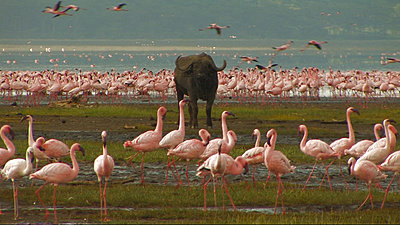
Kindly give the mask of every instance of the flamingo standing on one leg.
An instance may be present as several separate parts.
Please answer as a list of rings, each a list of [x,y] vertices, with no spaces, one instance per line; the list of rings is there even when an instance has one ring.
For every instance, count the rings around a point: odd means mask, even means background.
[[[33,166],[32,165],[34,157],[33,152],[33,148],[29,146],[26,152],[26,159],[21,159],[21,158],[9,160],[1,171],[1,174],[4,179],[11,179],[11,180],[13,184],[14,206],[14,217],[15,221],[19,216],[18,209],[18,185],[16,179],[18,179],[30,174],[31,171]]]
[[[384,205],[386,199],[391,185],[395,178],[398,173],[399,175],[400,169],[400,151],[395,151],[397,152],[394,152],[387,157],[384,162],[377,166],[379,170],[384,171],[390,171],[394,172],[393,178],[391,180],[386,189],[384,198],[382,203],[381,208],[382,209]]]
[[[323,165],[325,168],[325,173],[324,178],[327,174],[327,178],[331,191],[332,187],[330,181],[329,174],[328,170],[330,166],[334,161],[334,159],[326,168],[324,165],[323,160],[326,159],[332,158],[337,156],[336,154],[330,146],[325,142],[318,139],[312,139],[307,141],[308,133],[307,127],[304,125],[299,125],[299,133],[304,132],[304,135],[301,142],[300,143],[300,150],[307,155],[311,156],[315,158],[315,162],[312,171],[311,171],[307,180],[303,188],[304,191],[306,189],[305,188],[313,172],[318,161],[320,160]],[[319,187],[321,187],[323,180],[322,181]]]
[[[189,189],[190,185],[188,173],[188,165],[190,160],[199,158],[199,157],[204,151],[210,140],[210,135],[208,131],[204,129],[200,129],[199,132],[199,136],[201,137],[201,141],[197,139],[194,139],[186,140],[181,143],[173,149],[168,150],[168,151],[167,155],[172,156],[176,156],[183,159],[186,159],[187,162],[186,167],[186,176],[188,184]]]
[[[45,219],[48,219],[49,212],[45,206],[39,194],[40,190],[44,188],[48,184],[50,183],[54,185],[53,204],[54,209],[55,223],[57,223],[56,204],[56,190],[57,186],[61,183],[67,183],[73,180],[77,177],[79,170],[79,166],[75,155],[75,151],[81,151],[84,156],[84,150],[79,143],[74,143],[71,147],[70,151],[70,155],[72,163],[72,169],[68,164],[64,163],[51,163],[46,165],[36,172],[31,174],[29,178],[32,179],[38,179],[46,181],[35,193],[42,205],[46,212]]]
[[[353,107],[349,107],[346,111],[346,118],[349,136],[347,139],[347,137],[336,140],[330,144],[330,146],[337,155],[339,162],[339,169],[342,176],[347,187],[348,189],[348,185],[342,171],[340,158],[344,155],[345,150],[349,149],[354,145],[355,141],[355,137],[353,128],[351,122],[350,116],[353,111],[359,115],[360,115],[359,111]]]
[[[168,150],[173,149],[178,145],[184,141],[185,135],[185,127],[184,112],[183,108],[189,100],[185,99],[179,102],[179,126],[177,130],[173,130],[168,133],[163,137],[159,143],[160,148],[165,148]],[[166,174],[165,184],[167,183],[168,173],[168,172],[170,165],[170,160],[172,156],[173,155],[169,155]],[[179,179],[179,184],[183,184],[182,183],[180,179],[179,173],[176,171]],[[174,159],[173,161],[173,165],[176,169]]]
[[[3,125],[0,130],[0,135],[3,141],[7,148],[8,149],[2,148],[0,148],[0,167],[4,165],[15,153],[15,147],[12,141],[13,138],[14,140],[14,132],[9,125]],[[11,136],[11,140],[9,137],[8,138],[6,134],[8,134]],[[1,210],[1,206],[0,209],[0,214],[3,214]]]
[[[352,156],[348,161],[350,174],[351,174],[366,182],[368,186],[369,192],[366,199],[364,201],[357,209],[358,210],[365,204],[368,199],[370,199],[371,203],[371,207],[373,210],[373,197],[371,191],[371,184],[374,183],[379,182],[379,180],[384,179],[388,176],[384,174],[378,169],[378,168],[375,164],[367,160],[359,160],[361,159],[355,160],[354,156],[353,158]]]
[[[100,192],[101,214],[101,221],[110,221],[107,217],[106,191],[107,185],[109,178],[111,175],[114,168],[114,161],[112,157],[108,153],[106,142],[107,133],[108,132],[104,131],[101,133],[103,145],[103,154],[98,156],[95,160],[94,163],[94,170],[97,175],[98,179]],[[106,178],[105,179],[104,191],[102,193],[102,177]],[[103,201],[104,203],[104,220],[103,217]]]
[[[285,214],[284,204],[282,196],[282,189],[283,185],[280,177],[285,174],[293,172],[296,167],[291,165],[290,162],[285,155],[281,152],[275,149],[275,145],[277,137],[277,133],[275,129],[270,129],[267,134],[267,145],[266,149],[264,153],[264,162],[268,169],[270,171],[275,174],[278,181],[278,187],[277,196],[275,204],[274,214],[276,214],[277,202],[280,195],[281,197],[282,209],[282,213]]]
[[[157,114],[157,124],[155,129],[147,131],[141,134],[131,141],[126,141],[124,144],[124,148],[130,147],[137,151],[134,156],[129,158],[129,163],[133,166],[132,160],[135,158],[138,153],[142,153],[141,172],[141,183],[144,184],[144,174],[143,169],[145,153],[147,152],[154,151],[159,148],[159,143],[162,139],[163,119],[167,113],[167,109],[163,106],[162,106],[158,109]]]

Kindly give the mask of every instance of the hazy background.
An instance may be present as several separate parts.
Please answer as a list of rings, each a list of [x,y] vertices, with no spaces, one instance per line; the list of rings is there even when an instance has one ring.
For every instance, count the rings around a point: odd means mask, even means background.
[[[400,2],[396,0],[272,0],[132,0],[121,1],[101,0],[62,0],[62,5],[74,4],[87,10],[67,11],[74,16],[60,16],[54,19],[53,15],[40,12],[47,6],[53,7],[58,1],[40,0],[0,0],[0,39],[152,39],[156,40],[169,39],[232,39],[232,35],[239,39],[291,39],[342,40],[400,40]],[[216,23],[220,25],[230,25],[230,29],[224,29],[221,36],[216,35],[214,30],[198,31],[211,23]],[[125,9],[130,10],[125,12],[116,12],[105,9],[121,3],[126,3]]]

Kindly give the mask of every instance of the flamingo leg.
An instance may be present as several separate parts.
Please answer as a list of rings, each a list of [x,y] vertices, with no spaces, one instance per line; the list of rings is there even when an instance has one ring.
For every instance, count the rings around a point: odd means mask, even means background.
[[[103,192],[104,204],[105,211],[104,212],[104,221],[110,221],[107,217],[107,210],[106,195],[106,191],[107,187],[108,179],[105,179],[105,183]]]
[[[179,181],[178,186],[182,184],[182,182],[179,174],[176,167],[174,158],[172,158],[172,163],[177,175]]]
[[[364,201],[357,209],[358,210],[362,207],[371,196],[371,188],[370,190],[371,185],[369,184],[368,183],[369,192],[366,199]]]
[[[321,188],[322,184],[324,180],[325,176],[327,176],[328,183],[330,187],[331,192],[333,190],[331,184],[329,174],[329,168],[335,160],[331,160],[333,161],[325,168],[325,173],[320,184],[319,188]],[[324,164],[322,160],[321,162],[324,167],[326,166]]]
[[[223,181],[223,185],[225,189],[225,191],[227,194],[229,198],[234,209],[234,211],[236,211],[236,207],[233,202],[232,198],[230,194],[226,184],[226,180],[224,176],[222,177]]]
[[[140,152],[136,152],[131,158],[130,156],[128,161],[132,167],[133,167],[136,172],[137,174],[138,172],[132,161],[135,157],[136,159],[136,157],[139,153]]]
[[[349,187],[349,184],[348,184],[342,171],[341,162],[340,158],[339,160],[339,169],[340,173],[344,180],[344,183],[346,184],[346,188],[348,191]]]
[[[170,160],[172,156],[170,155],[168,158],[167,167],[166,172],[165,185],[167,184],[168,175],[170,164]]]
[[[266,181],[264,185],[264,190],[270,178],[270,176],[271,174],[269,170],[268,175]]]
[[[212,177],[210,177],[206,183],[204,185],[204,211],[207,211],[206,207],[207,197],[207,186],[209,182],[210,182]]]
[[[55,224],[57,224],[57,220],[56,205],[56,190],[58,185],[55,184],[54,187],[53,202],[54,212],[55,220]]]
[[[253,165],[253,170],[252,177],[254,189],[256,187],[255,178],[255,165]]]
[[[145,183],[144,178],[144,164],[145,152],[143,152],[142,155],[141,170],[141,184],[145,185],[144,184],[144,181]]]
[[[218,179],[214,177],[213,178],[213,188],[214,186],[213,190],[214,194],[214,199],[215,207],[217,207],[216,192],[216,182],[218,182]]]
[[[49,215],[50,214],[41,198],[39,194],[40,190],[43,189],[44,186],[48,184],[47,181],[46,183],[42,185],[42,186],[37,189],[35,193],[42,205],[45,210],[46,214],[45,215],[45,219],[46,221]]]
[[[312,170],[309,175],[308,179],[307,179],[303,188],[303,192],[305,190],[306,186],[312,175],[317,163],[317,162],[316,160]]]
[[[14,219],[17,220],[18,216],[18,185],[17,187],[16,183],[14,179],[12,179],[13,184],[13,188],[14,202]]]
[[[100,199],[101,211],[101,221],[103,221],[103,200],[102,189],[101,180],[99,180]]]
[[[394,173],[393,177],[387,187],[386,192],[385,190],[385,195],[383,201],[381,205],[381,209],[383,208],[385,201],[387,197],[388,193],[390,189],[390,187],[395,178],[397,174],[398,173]]]
[[[188,186],[189,190],[190,188],[190,182],[188,172],[189,161],[187,161],[186,168],[186,175]]]

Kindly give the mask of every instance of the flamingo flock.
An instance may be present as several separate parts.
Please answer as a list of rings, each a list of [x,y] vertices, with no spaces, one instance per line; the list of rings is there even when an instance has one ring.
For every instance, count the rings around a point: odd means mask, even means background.
[[[229,191],[225,175],[239,175],[243,173],[247,173],[249,165],[264,164],[269,173],[274,173],[278,183],[274,214],[277,213],[278,200],[281,199],[282,214],[286,214],[283,197],[284,186],[280,177],[288,173],[296,173],[296,167],[290,161],[285,154],[275,148],[277,140],[277,130],[273,128],[266,132],[267,142],[260,148],[260,139],[261,133],[258,129],[254,129],[253,134],[257,139],[254,147],[249,149],[242,155],[233,158],[230,153],[236,142],[237,138],[234,131],[228,129],[228,116],[234,116],[233,112],[223,111],[221,115],[222,138],[210,139],[210,133],[205,129],[199,129],[200,140],[196,139],[185,139],[185,131],[183,115],[178,129],[163,135],[163,119],[167,112],[166,107],[162,106],[157,110],[157,124],[155,129],[144,132],[132,140],[128,140],[122,145],[126,148],[131,148],[137,153],[128,160],[133,167],[132,159],[141,152],[143,156],[141,164],[141,184],[145,185],[143,165],[145,152],[167,149],[166,156],[184,159],[188,162],[195,159],[199,160],[195,175],[203,178],[204,200],[204,210],[207,210],[207,185],[213,180],[215,206],[217,206],[216,193],[216,186],[221,179],[223,189],[229,197],[232,207],[236,212],[236,207]],[[298,148],[305,154],[315,158],[315,163],[304,185],[303,192],[315,169],[317,162],[320,161],[326,170],[320,185],[320,189],[326,176],[331,191],[332,189],[329,174],[329,168],[336,159],[348,155],[352,155],[348,162],[350,174],[361,180],[365,181],[369,190],[367,197],[357,210],[361,209],[370,198],[372,209],[373,207],[372,184],[380,186],[379,182],[388,176],[383,171],[393,171],[394,175],[385,191],[385,197],[381,205],[382,209],[389,193],[391,184],[396,176],[400,171],[399,151],[394,151],[397,131],[390,119],[384,119],[382,123],[374,126],[377,142],[370,141],[368,146],[362,151],[350,151],[351,147],[356,146],[353,128],[351,124],[350,114],[354,112],[359,113],[353,106],[346,109],[346,115],[349,137],[339,139],[329,144],[318,139],[308,139],[308,130],[305,124],[299,125],[299,134],[304,133]],[[79,164],[75,155],[75,151],[81,151],[84,156],[85,151],[79,143],[75,143],[67,150],[63,150],[58,154],[54,154],[55,149],[62,149],[65,144],[54,139],[47,146],[44,137],[34,139],[33,132],[33,118],[30,114],[22,119],[29,119],[28,138],[28,146],[25,159],[13,159],[16,150],[12,140],[14,133],[10,125],[3,125],[0,130],[1,137],[7,149],[0,148],[0,161],[3,168],[0,172],[3,179],[10,179],[13,183],[14,205],[14,218],[19,219],[18,202],[18,189],[17,180],[26,176],[32,179],[44,180],[43,184],[36,190],[35,194],[45,210],[45,220],[50,214],[40,196],[40,191],[48,184],[54,184],[53,201],[55,223],[57,223],[56,193],[58,185],[68,183],[74,180],[79,175]],[[107,209],[106,193],[108,181],[112,175],[114,168],[114,160],[108,152],[106,143],[107,131],[102,131],[101,135],[103,149],[103,153],[96,158],[93,163],[99,184],[101,221],[109,221]],[[33,171],[33,159],[39,160],[36,151],[45,155],[42,159],[49,161],[46,165]],[[66,163],[60,162],[61,157],[65,157],[67,152],[72,162],[72,167]],[[383,127],[386,137],[380,138],[377,131]],[[186,176],[189,190],[190,185],[188,172],[189,168],[187,163],[186,168]],[[181,113],[187,100],[181,100],[179,104]],[[332,160],[326,167],[323,161],[325,160]],[[223,209],[225,209],[225,204],[223,200]],[[104,189],[102,186],[104,177]]]
[[[222,71],[218,73],[219,84],[217,91],[216,102],[222,104],[228,104],[228,100],[240,103],[270,105],[276,105],[282,102],[290,101],[306,103],[308,101],[319,100],[323,97],[330,97],[338,101],[349,102],[358,102],[363,108],[368,107],[368,102],[379,101],[388,101],[400,97],[400,83],[399,72],[393,71],[363,71],[357,70],[347,71],[321,70],[315,67],[286,69],[277,68],[277,64],[271,64],[267,67],[258,65],[254,68],[243,69],[239,68],[233,68],[228,71]],[[77,102],[85,104],[102,103],[120,104],[141,101],[164,103],[168,99],[176,99],[176,95],[173,71],[165,69],[155,72],[143,69],[138,71],[134,70],[118,73],[114,71],[109,72],[70,70],[59,71],[55,70],[37,71],[10,71],[4,70],[0,71],[0,97],[3,104],[19,104],[29,106],[35,106],[41,104],[64,104]]]

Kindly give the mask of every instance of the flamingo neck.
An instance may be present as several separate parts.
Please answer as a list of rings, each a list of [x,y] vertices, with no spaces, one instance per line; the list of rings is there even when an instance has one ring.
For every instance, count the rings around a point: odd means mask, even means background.
[[[26,165],[24,171],[23,169],[23,174],[26,175],[30,173],[33,167],[32,161],[33,154],[29,154],[29,152],[27,152],[26,155]]]
[[[184,114],[183,105],[179,105],[180,110],[179,113],[179,126],[178,130],[184,132],[185,130],[185,125]]]
[[[390,138],[391,133],[390,135],[391,132],[389,131],[387,122],[385,120],[384,124],[384,128],[386,136],[386,149],[389,150],[390,150],[390,139],[391,137]]]
[[[304,133],[303,137],[300,143],[300,150],[303,152],[305,152],[305,148],[308,135],[308,130],[305,128],[302,129],[302,130]]]
[[[79,170],[79,165],[76,159],[75,152],[76,151],[75,148],[72,148],[70,151],[70,155],[72,163],[72,174],[70,175],[76,176],[78,174]]]
[[[33,119],[31,118],[29,118],[28,125],[28,144],[31,148],[35,142],[34,138],[33,129]]]
[[[261,138],[261,136],[259,132],[257,132],[257,138],[255,143],[255,147],[259,147],[260,142]]]
[[[10,155],[14,155],[15,153],[15,147],[13,143],[7,136],[4,129],[2,129],[0,135],[4,143],[5,144]]]
[[[351,111],[348,111],[346,114],[347,125],[348,127],[349,137],[350,141],[354,144],[355,140],[354,130],[353,130],[350,117]]]
[[[222,123],[222,127],[221,125],[222,131],[222,135],[223,137],[221,138],[225,141],[228,141],[228,134],[227,136],[228,129],[226,121],[227,114],[223,114],[221,119]]]
[[[157,116],[157,124],[155,130],[157,132],[162,132],[163,127],[162,116],[160,112],[159,112]]]
[[[390,145],[391,151],[393,150],[396,144],[396,136],[394,132],[394,131],[391,130],[393,129],[388,128],[390,141]]]

